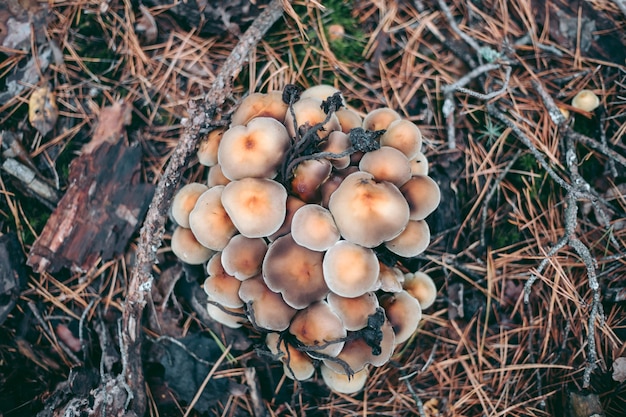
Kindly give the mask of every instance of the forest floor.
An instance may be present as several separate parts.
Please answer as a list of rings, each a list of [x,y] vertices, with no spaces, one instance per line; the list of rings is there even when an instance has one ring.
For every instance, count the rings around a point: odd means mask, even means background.
[[[417,334],[398,347],[389,364],[371,370],[365,389],[354,396],[330,392],[318,374],[301,383],[284,377],[281,364],[258,354],[262,336],[250,326],[232,330],[212,322],[196,293],[205,277],[202,268],[181,264],[169,249],[173,223],[167,219],[163,241],[149,270],[157,279],[138,331],[143,341],[137,360],[145,376],[146,416],[315,416],[319,415],[468,416],[623,416],[626,405],[626,311],[626,8],[621,1],[501,0],[329,1],[292,1],[283,15],[250,51],[233,84],[213,123],[225,122],[242,97],[253,91],[281,90],[290,83],[304,87],[327,83],[341,90],[349,107],[362,115],[380,107],[391,107],[421,128],[431,176],[441,188],[441,205],[427,220],[433,239],[424,254],[406,261],[406,267],[432,275],[439,290],[435,304],[425,311]],[[0,134],[2,141],[0,181],[0,416],[66,415],[69,398],[93,400],[93,390],[123,375],[129,359],[118,349],[128,340],[125,310],[140,259],[139,231],[155,189],[189,122],[190,109],[208,93],[230,53],[266,2],[233,1],[214,10],[201,1],[134,0],[8,1],[0,4]],[[182,182],[205,181],[208,170],[193,155],[182,172]],[[572,106],[572,99],[585,88],[599,96],[599,107],[589,112]]]

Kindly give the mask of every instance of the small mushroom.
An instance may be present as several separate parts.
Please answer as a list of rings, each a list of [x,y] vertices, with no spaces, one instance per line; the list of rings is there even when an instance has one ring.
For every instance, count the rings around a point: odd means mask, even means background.
[[[278,182],[263,178],[243,178],[243,179],[231,182],[225,186],[221,197],[221,201],[226,212],[239,232],[243,235],[250,238],[265,237],[275,233],[283,223],[285,218],[287,193],[284,187]]]
[[[210,167],[207,178],[207,186],[212,187],[219,185],[227,185],[231,180],[224,176],[220,165],[217,164]]]
[[[203,165],[210,167],[218,163],[218,150],[221,140],[226,129],[224,128],[217,128],[208,133],[207,137],[199,142],[197,154],[198,162]]]
[[[231,180],[238,180],[246,177],[265,178],[275,178],[277,170],[289,145],[290,141],[287,131],[283,125],[275,119],[267,117],[260,117],[252,120],[245,126],[240,125],[232,127],[224,133],[218,149],[218,161],[222,169],[224,176]]]
[[[428,175],[429,171],[428,161],[426,157],[422,152],[418,152],[414,158],[409,161],[411,169],[411,176],[424,175]]]
[[[270,290],[264,282],[261,276],[259,275],[241,282],[239,290],[239,296],[242,300],[246,304],[250,320],[256,327],[267,330],[274,331],[283,331],[287,329],[297,310],[286,304],[281,295]]]
[[[319,202],[321,198],[320,186],[327,180],[331,172],[332,168],[331,162],[326,159],[309,159],[298,164],[293,173],[293,178],[291,182],[291,191],[303,201],[310,203]]]
[[[291,230],[292,228],[292,239],[299,245],[314,251],[325,251],[339,241],[340,235],[333,218],[328,209],[316,204],[306,204],[298,209],[293,216]]]
[[[341,93],[340,90],[330,85],[324,84],[320,84],[308,88],[303,91],[300,96],[300,100],[312,97],[321,100],[325,101],[336,93]],[[345,103],[345,101],[342,95],[342,102]]]
[[[384,243],[385,246],[392,252],[403,257],[413,257],[417,256],[426,250],[430,242],[430,230],[427,223],[423,220],[410,220],[407,224],[406,228],[396,237]]]
[[[204,263],[215,253],[210,249],[202,245],[195,237],[191,230],[189,229],[177,226],[174,231],[171,238],[171,251],[182,261],[191,265],[196,265]]]
[[[247,322],[244,312],[242,308],[236,308],[234,309],[216,305],[210,302],[207,305],[207,312],[210,317],[217,322],[228,327],[235,329],[240,328],[242,324]]]
[[[243,302],[238,295],[241,282],[233,276],[228,274],[223,267],[221,260],[221,253],[218,252],[210,259],[207,265],[208,276],[204,282],[203,286],[204,290],[211,299],[217,302],[221,305],[230,308],[238,308],[243,306]]]
[[[344,169],[338,170],[333,170],[331,174],[327,180],[320,187],[322,199],[321,204],[324,207],[328,208],[330,197],[348,175],[358,171],[358,167],[354,166],[349,166]]]
[[[354,394],[364,389],[369,373],[368,367],[366,367],[350,376],[343,373],[336,372],[324,364],[323,363],[320,367],[322,377],[327,386],[333,391],[344,394]]]
[[[269,117],[275,119],[280,122],[284,122],[288,107],[286,103],[282,100],[282,92],[278,91],[271,91],[267,93],[253,93],[244,98],[237,109],[233,114],[231,118],[231,126],[244,125],[248,124],[250,120],[260,117]]]
[[[340,131],[334,131],[329,134],[326,143],[321,147],[321,151],[337,154],[340,154],[352,146],[351,145],[349,135]],[[335,169],[345,169],[350,163],[350,155],[346,155],[339,158],[333,158],[329,157],[327,158],[331,163]]]
[[[381,146],[389,146],[399,150],[409,159],[414,158],[421,148],[422,144],[422,137],[421,132],[415,124],[408,120],[404,119],[400,119],[392,122],[388,127],[385,133],[380,138],[380,142]]]
[[[341,319],[346,330],[351,331],[357,331],[367,326],[369,316],[375,314],[379,305],[376,295],[372,292],[367,292],[359,296],[352,298],[343,297],[332,292],[328,294],[327,301],[330,307]]]
[[[387,317],[393,327],[395,335],[395,340],[396,344],[402,343],[410,338],[412,334],[416,331],[419,323],[422,317],[422,312],[420,304],[418,300],[405,291],[395,293],[387,293],[381,296],[379,300],[380,304],[384,309]]]
[[[189,218],[190,227],[197,240],[206,247],[220,252],[226,245],[237,231],[231,219],[222,204],[221,199],[225,186],[215,186],[204,192],[198,199],[194,208],[190,213]]]
[[[366,247],[375,247],[387,240],[393,239],[404,229],[409,219],[409,205],[396,186],[387,182],[376,182],[371,174],[364,172],[357,172],[347,176],[330,197],[328,207],[334,218],[341,235],[347,240]]]
[[[264,257],[267,251],[267,245],[264,239],[260,238],[249,238],[242,235],[235,235],[223,249],[221,258],[224,269],[227,273],[242,281],[252,277],[260,273]]]
[[[189,228],[189,215],[195,206],[200,195],[205,192],[208,188],[205,184],[194,182],[185,185],[178,190],[172,201],[171,208],[171,214],[174,221],[180,226],[187,228]]]
[[[600,106],[600,101],[597,95],[593,91],[586,89],[582,89],[584,90],[579,91],[572,100],[572,106],[577,109],[582,110],[587,112],[591,112]]]
[[[412,177],[400,189],[401,193],[406,199],[410,208],[410,220],[423,220],[436,209],[440,202],[440,191],[437,183],[428,176],[420,175]]]
[[[418,300],[422,310],[426,309],[433,305],[437,296],[437,288],[432,278],[425,273],[419,271],[405,274],[405,280],[402,287],[411,295]]]
[[[371,111],[364,117],[362,126],[366,130],[371,131],[375,131],[384,130],[388,128],[392,122],[396,121],[401,119],[401,116],[394,110],[390,108],[386,107],[382,107]]]
[[[325,301],[318,301],[299,311],[293,318],[288,331],[297,338],[299,342],[308,348],[307,353],[314,357],[315,355],[335,357],[340,353],[344,345],[347,333],[340,318],[333,312]]]
[[[300,131],[304,126],[305,130],[319,123],[323,123],[327,116],[322,107],[322,99],[314,97],[305,97],[293,104],[293,114],[288,110],[285,120],[285,125],[289,134],[292,138],[296,137],[294,125],[294,120],[293,116],[295,113],[295,120]],[[324,138],[332,131],[340,130],[339,121],[334,113],[317,133],[320,138]]]
[[[359,170],[372,174],[375,181],[387,181],[399,187],[408,181],[411,177],[411,169],[409,161],[405,155],[398,149],[388,146],[381,146],[379,149],[365,153],[359,163]]]
[[[329,289],[339,296],[351,298],[360,296],[373,289],[377,281],[379,272],[379,266],[377,257],[373,250],[345,240],[338,242],[326,251],[323,261],[323,270],[324,278]]]
[[[271,242],[275,240],[279,237],[287,234],[291,232],[291,225],[293,216],[297,210],[301,207],[307,203],[294,196],[288,195],[286,202],[286,212],[285,219],[283,223],[277,231],[268,237],[268,240]]]
[[[342,132],[347,134],[353,129],[358,127],[362,127],[363,120],[359,114],[353,110],[343,108],[336,111],[335,114],[337,116]]]
[[[308,380],[313,376],[315,369],[311,357],[298,350],[284,339],[281,339],[279,333],[272,332],[267,334],[266,339],[266,344],[273,355],[279,356],[279,360],[283,363],[284,372],[289,378],[300,381]]]
[[[391,293],[399,292],[403,290],[402,285],[404,281],[404,274],[398,267],[394,267],[388,266],[383,263],[379,261],[380,272],[379,273],[377,289],[379,289],[385,292],[393,292]]]

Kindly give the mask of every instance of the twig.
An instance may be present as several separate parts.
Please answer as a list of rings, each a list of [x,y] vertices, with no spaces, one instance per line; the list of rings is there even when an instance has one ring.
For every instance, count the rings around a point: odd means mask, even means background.
[[[226,346],[226,348],[210,370],[194,396],[187,409],[183,416],[184,417],[188,417],[192,410],[195,405],[200,398],[206,386],[229,353],[232,345]]]
[[[156,259],[156,253],[161,243],[168,209],[174,193],[180,181],[183,169],[189,157],[195,149],[200,129],[211,122],[232,91],[232,81],[247,61],[250,53],[270,27],[282,16],[283,9],[281,0],[273,0],[246,31],[227,59],[215,80],[203,103],[190,102],[188,110],[189,116],[183,123],[184,132],[176,147],[158,184],[140,234],[137,253],[137,263],[132,273],[124,308],[121,340],[122,356],[126,358],[124,372],[126,381],[131,388],[135,396],[132,406],[133,411],[139,416],[144,415],[146,408],[146,398],[141,359],[141,321],[142,313],[151,290],[153,278],[151,272]]]

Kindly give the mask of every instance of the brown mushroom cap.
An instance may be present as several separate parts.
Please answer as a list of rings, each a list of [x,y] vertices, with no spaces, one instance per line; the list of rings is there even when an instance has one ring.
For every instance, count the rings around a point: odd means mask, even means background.
[[[402,119],[399,113],[392,109],[387,107],[383,107],[371,111],[367,114],[363,120],[363,124],[362,126],[365,130],[372,131],[384,130],[388,128],[392,122]]]
[[[328,207],[330,197],[348,175],[358,171],[358,167],[354,166],[349,166],[344,169],[338,170],[333,171],[327,180],[320,187],[322,199],[321,204],[324,207]]]
[[[320,186],[328,179],[332,169],[332,165],[330,161],[326,159],[320,159],[316,160],[312,159],[299,163],[293,172],[293,178],[291,182],[291,191],[303,201],[310,203],[317,202],[321,200]]]
[[[207,184],[210,188],[218,185],[226,185],[231,181],[223,175],[223,173],[219,164],[211,166],[208,173]]]
[[[301,309],[316,301],[323,299],[329,291],[325,282],[322,269],[323,253],[308,249],[297,244],[289,233],[278,238],[269,245],[263,264],[263,277],[268,287],[273,291],[281,293],[286,303],[294,308]]]
[[[300,98],[303,99],[310,97],[316,98],[323,101],[327,100],[331,96],[338,92],[341,93],[340,90],[330,85],[325,84],[321,84],[310,87],[301,92]],[[346,103],[345,102],[342,95],[342,102]]]
[[[340,131],[334,131],[329,134],[326,143],[321,147],[321,151],[337,154],[340,154],[352,146],[349,135]],[[333,158],[329,157],[327,158],[336,169],[345,169],[350,163],[350,155],[346,155],[340,158]]]
[[[328,294],[327,301],[331,309],[339,316],[343,323],[347,331],[357,331],[367,326],[368,322],[368,318],[376,312],[379,305],[376,295],[372,292],[367,292],[355,298],[350,298],[342,297],[332,292]]]
[[[207,136],[207,137],[200,141],[197,152],[198,162],[203,165],[211,167],[218,163],[218,148],[226,128],[218,128],[211,131]]]
[[[205,184],[194,182],[185,185],[178,190],[172,201],[171,208],[171,213],[172,217],[177,224],[182,227],[189,228],[189,214],[193,209],[200,195],[205,192],[208,188]]]
[[[418,271],[417,272],[405,274],[405,279],[403,287],[408,293],[418,300],[422,309],[423,310],[433,305],[437,296],[437,288],[432,278],[425,273]]]
[[[291,232],[291,225],[293,216],[297,210],[301,207],[307,203],[294,196],[288,195],[286,202],[286,214],[285,219],[283,223],[277,231],[268,237],[268,240],[271,242],[275,240],[279,237],[287,234]]]
[[[281,339],[279,333],[268,333],[266,337],[266,344],[273,355],[280,355],[280,359],[283,364],[284,373],[290,378],[300,381],[307,380],[313,376],[315,369],[311,357],[298,350],[293,346],[287,343],[285,339]]]
[[[174,231],[171,238],[171,251],[182,261],[191,265],[197,265],[205,262],[215,253],[211,250],[199,243],[190,229],[177,226]]]
[[[379,149],[365,153],[359,163],[359,169],[364,172],[371,173],[376,181],[387,181],[399,187],[408,181],[411,177],[411,169],[409,161],[405,155],[399,150],[389,146],[381,146]]]
[[[227,273],[242,281],[252,277],[260,273],[264,256],[267,250],[267,245],[264,239],[260,238],[248,238],[242,235],[234,235],[223,250],[221,258],[224,269]]]
[[[362,390],[365,386],[370,371],[366,367],[350,376],[342,373],[336,372],[324,364],[323,363],[320,367],[322,377],[327,386],[333,391],[344,394],[353,394]]]
[[[210,317],[217,322],[222,324],[233,329],[240,328],[243,322],[244,324],[248,320],[241,316],[245,313],[242,308],[233,309],[225,307],[220,307],[211,303],[207,303],[207,312]]]
[[[339,241],[340,235],[333,218],[329,211],[325,208],[316,204],[306,204],[298,209],[294,214],[291,227],[293,240],[299,245],[315,251],[325,251]]]
[[[400,119],[392,122],[388,127],[385,133],[380,138],[380,142],[381,146],[390,146],[401,151],[408,159],[412,159],[420,151],[422,144],[422,136],[418,127],[410,121],[405,119]]]
[[[436,182],[427,176],[414,176],[399,189],[410,207],[410,220],[423,220],[435,210],[440,202],[440,191]]]
[[[286,304],[281,295],[270,290],[259,275],[241,282],[239,290],[239,297],[246,303],[248,310],[248,315],[252,322],[258,327],[262,329],[274,331],[285,331],[289,326],[291,321],[297,310]]]
[[[305,126],[311,127],[324,121],[327,115],[322,109],[322,100],[314,97],[302,98],[292,106],[298,128]],[[332,131],[340,130],[339,122],[336,115],[333,114],[330,119],[317,133],[320,138],[324,138]],[[285,125],[290,136],[295,138],[295,132],[292,111],[288,111],[285,118]]]
[[[218,160],[224,175],[231,180],[238,180],[246,177],[265,178],[272,178],[276,176],[277,170],[290,143],[290,139],[284,126],[276,119],[265,117],[260,117],[252,120],[245,126],[234,126],[225,132],[220,143],[218,151]]]
[[[363,172],[357,172],[347,176],[331,196],[329,200],[329,209],[334,218],[340,232],[345,239],[366,247],[376,247],[384,241],[394,238],[404,229],[409,219],[409,205],[396,186],[387,182],[375,182],[371,174]]]
[[[241,281],[230,275],[225,271],[221,262],[221,253],[216,253],[209,261],[207,265],[207,271],[209,275],[204,282],[203,286],[204,290],[211,299],[226,307],[233,308],[238,308],[243,306],[243,302],[238,295]]]
[[[207,189],[198,199],[194,208],[189,215],[189,219],[190,227],[197,240],[204,246],[217,251],[222,250],[237,231],[231,219],[222,204],[221,199],[225,186],[218,186]]]
[[[223,206],[237,229],[242,235],[252,238],[269,236],[277,231],[284,221],[286,213],[286,205],[287,193],[284,187],[279,183],[270,179],[252,178],[245,178],[227,184],[224,188],[221,199]]]
[[[429,171],[428,161],[426,157],[422,152],[418,152],[414,158],[409,161],[411,168],[411,176],[424,175],[428,175]]]
[[[416,331],[422,316],[422,312],[420,304],[418,300],[405,291],[400,291],[402,292],[385,294],[380,297],[379,301],[381,305],[385,310],[386,315],[393,327],[395,335],[395,343],[399,344],[409,339],[414,332]]]
[[[377,282],[379,271],[379,264],[376,255],[372,249],[361,246],[346,240],[341,240],[327,250],[323,260],[323,270],[324,278],[329,289],[336,294],[348,298],[358,297],[373,289]]]
[[[282,123],[284,121],[288,106],[282,99],[282,92],[278,91],[271,91],[267,93],[253,93],[244,98],[237,109],[233,114],[231,118],[231,126],[242,125],[248,124],[250,120],[260,117],[268,117],[273,118]]]
[[[404,281],[404,274],[399,268],[395,267],[390,267],[379,261],[380,270],[378,280],[379,282],[377,288],[385,292],[399,292],[403,290],[402,285]]]
[[[360,115],[356,112],[350,109],[343,109],[343,108],[336,111],[335,114],[337,117],[341,127],[341,132],[348,134],[352,128],[362,127],[363,120]]]
[[[347,333],[340,318],[333,312],[325,301],[318,301],[299,311],[293,318],[289,327],[289,332],[293,335],[303,344],[308,347],[313,349],[308,353],[315,358],[315,353],[333,357],[337,356],[343,348]]]
[[[600,106],[600,101],[597,95],[593,91],[586,89],[582,89],[584,90],[579,91],[576,95],[572,100],[572,106],[576,108],[587,112],[591,112]]]
[[[413,257],[417,256],[426,250],[430,242],[430,230],[427,223],[423,220],[410,220],[407,224],[406,228],[397,236],[389,241],[385,242],[385,246],[394,253],[403,257]]]

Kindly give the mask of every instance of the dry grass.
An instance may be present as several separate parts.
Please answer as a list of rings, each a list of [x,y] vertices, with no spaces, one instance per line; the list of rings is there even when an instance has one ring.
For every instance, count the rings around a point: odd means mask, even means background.
[[[466,58],[479,62],[479,55],[456,34],[435,0],[408,2],[358,2],[346,16],[313,3],[293,2],[294,11],[261,43],[237,81],[231,106],[246,92],[278,89],[290,82],[305,86],[323,82],[340,87],[352,107],[363,114],[380,106],[390,106],[419,125],[425,135],[425,152],[431,162],[431,176],[441,184],[443,203],[430,220],[434,239],[427,253],[410,264],[434,275],[440,289],[438,302],[427,312],[420,331],[399,349],[389,365],[373,370],[364,392],[356,396],[329,394],[318,378],[298,385],[280,376],[278,364],[263,365],[251,349],[237,353],[234,361],[226,361],[211,377],[246,384],[245,367],[256,364],[269,415],[300,416],[329,415],[416,415],[421,405],[425,416],[553,416],[566,405],[568,391],[581,389],[589,348],[589,320],[592,298],[587,267],[577,252],[567,245],[551,257],[534,282],[529,304],[524,303],[524,285],[566,231],[566,191],[550,177],[518,134],[488,113],[487,103],[495,105],[527,138],[558,176],[568,183],[573,179],[565,158],[564,131],[553,122],[532,81],[540,82],[558,105],[572,112],[572,128],[599,141],[604,133],[607,146],[624,159],[624,119],[626,115],[626,70],[596,51],[621,32],[597,28],[602,37],[589,49],[581,49],[581,29],[570,46],[559,42],[545,10],[537,12],[536,1],[446,1],[460,30],[482,48],[502,52],[512,72],[506,90],[487,100],[461,91],[455,92],[452,124],[442,111],[444,86],[453,84],[472,70]],[[232,35],[206,37],[180,27],[163,6],[150,9],[162,28],[157,43],[146,45],[134,28],[139,13],[129,2],[84,0],[77,2],[51,2],[47,34],[64,58],[45,71],[45,78],[54,86],[61,114],[56,129],[45,138],[24,126],[28,99],[35,86],[29,86],[0,108],[0,125],[29,131],[24,144],[33,160],[48,168],[47,177],[66,168],[80,144],[87,142],[101,107],[122,98],[133,105],[133,122],[128,128],[128,142],[139,142],[144,150],[143,179],[155,183],[178,139],[188,100],[203,96],[238,38]],[[99,264],[86,274],[64,273],[32,275],[10,320],[3,326],[0,350],[4,381],[16,377],[8,362],[27,362],[31,368],[27,391],[32,397],[54,388],[51,382],[65,379],[71,367],[85,361],[63,351],[53,323],[113,323],[120,313],[135,249],[132,243],[126,254]],[[595,260],[605,314],[594,323],[597,364],[588,389],[599,394],[608,416],[618,416],[626,406],[626,386],[610,379],[614,359],[626,355],[626,316],[623,303],[610,300],[611,291],[625,287],[625,197],[617,192],[608,229],[585,201],[580,201],[575,232]],[[0,178],[2,232],[16,231],[26,252],[42,225],[42,215],[12,182]],[[624,181],[624,165],[615,162],[619,176],[612,175],[608,155],[581,142],[576,146],[581,174],[601,197]],[[576,11],[572,25],[580,27],[586,18],[624,30],[624,20],[613,2],[597,0]],[[226,402],[216,404],[210,415],[252,415],[253,400],[249,395],[233,393]],[[604,112],[591,117],[568,106],[572,97],[584,87],[599,94]],[[465,88],[481,93],[498,90],[506,78],[504,66],[471,79]],[[207,324],[186,308],[177,336],[209,331]],[[330,23],[343,23],[349,35],[339,44],[331,42],[324,29]],[[158,274],[171,267],[174,261],[166,241],[154,270]],[[0,65],[2,78],[27,58],[18,53]],[[150,415],[184,415],[185,405],[174,406],[180,413],[165,414],[150,391]],[[185,175],[188,180],[201,179],[207,173],[192,160]],[[450,126],[454,128],[455,147],[449,148]],[[231,343],[227,332],[221,334],[224,345]],[[36,310],[42,320],[27,319]],[[20,328],[20,323],[30,323],[31,331]],[[162,335],[151,328],[152,337]]]

